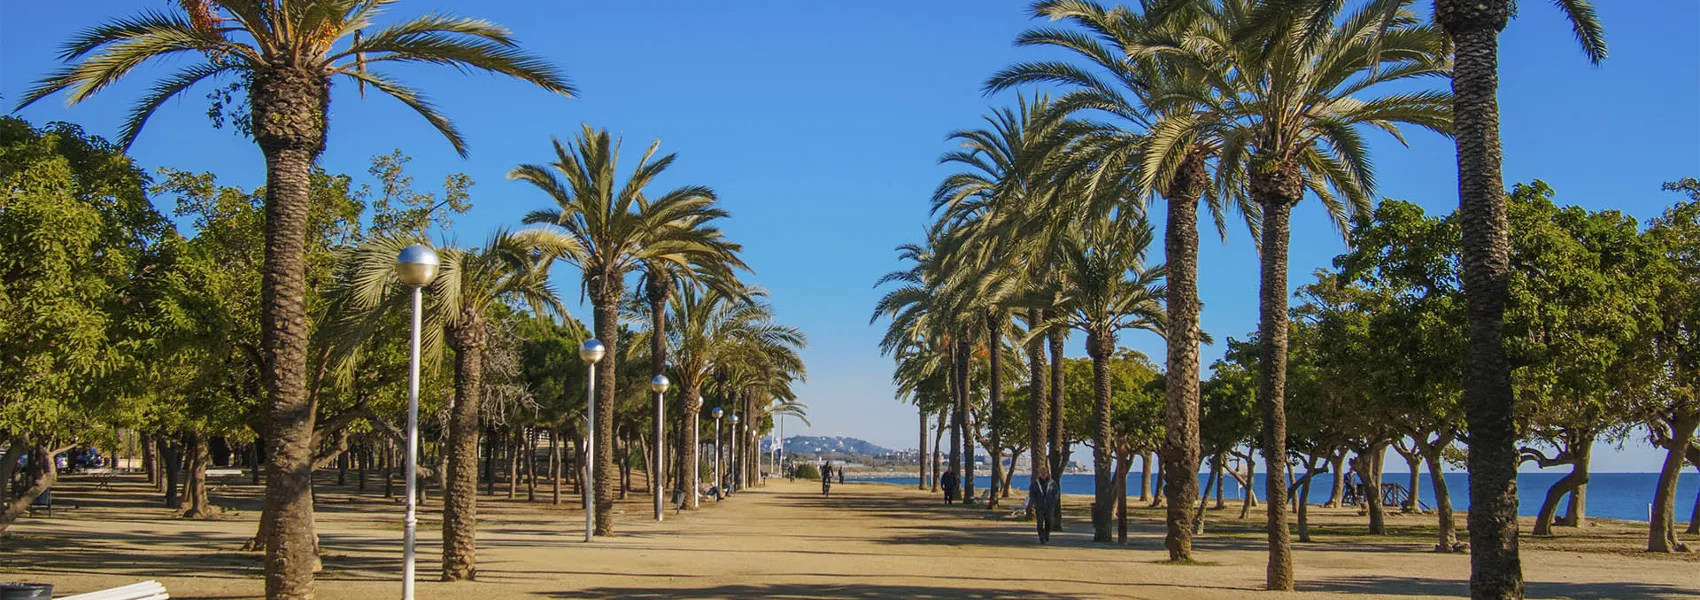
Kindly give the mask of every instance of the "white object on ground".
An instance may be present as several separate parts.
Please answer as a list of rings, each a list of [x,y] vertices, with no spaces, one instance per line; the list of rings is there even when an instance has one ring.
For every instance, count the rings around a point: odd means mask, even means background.
[[[156,581],[150,580],[139,583],[95,592],[65,597],[60,600],[166,600],[170,597],[164,586]]]

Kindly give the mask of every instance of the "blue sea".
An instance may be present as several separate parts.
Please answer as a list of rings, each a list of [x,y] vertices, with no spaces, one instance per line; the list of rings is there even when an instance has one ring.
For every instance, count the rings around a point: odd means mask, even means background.
[[[1587,516],[1647,522],[1657,479],[1657,473],[1592,473],[1588,487]],[[1536,515],[1549,487],[1565,474],[1556,472],[1519,473],[1519,514],[1526,516]],[[1686,522],[1691,513],[1700,484],[1700,477],[1692,472],[1684,472],[1679,479],[1675,515],[1678,522]],[[1450,499],[1455,510],[1467,510],[1469,504],[1467,473],[1446,473],[1446,478]],[[1095,477],[1089,474],[1068,474],[1061,478],[1062,493],[1071,494],[1093,494]],[[1327,502],[1331,488],[1331,476],[1319,476],[1310,489],[1309,501],[1314,505]],[[1427,473],[1420,474],[1420,495],[1424,503],[1431,507],[1435,505],[1433,485]],[[1229,476],[1224,487],[1224,497],[1240,499],[1244,490]],[[865,479],[872,481],[914,486],[918,478],[911,476]],[[1383,482],[1409,485],[1409,473],[1386,472]],[[1017,475],[1012,478],[1011,486],[1019,492],[1028,488],[1028,476]],[[1130,473],[1129,485],[1130,495],[1138,496],[1139,472]],[[990,485],[988,474],[975,477],[976,494]],[[1254,481],[1258,495],[1262,496],[1264,477],[1258,473]],[[1563,514],[1564,505],[1561,501],[1558,513]],[[1200,475],[1201,486],[1206,476]]]

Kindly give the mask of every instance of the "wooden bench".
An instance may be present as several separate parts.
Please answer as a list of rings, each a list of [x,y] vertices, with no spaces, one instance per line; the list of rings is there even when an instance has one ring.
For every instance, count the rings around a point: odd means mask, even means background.
[[[139,583],[95,592],[65,597],[60,600],[166,600],[170,597],[163,585],[154,580],[149,580]]]

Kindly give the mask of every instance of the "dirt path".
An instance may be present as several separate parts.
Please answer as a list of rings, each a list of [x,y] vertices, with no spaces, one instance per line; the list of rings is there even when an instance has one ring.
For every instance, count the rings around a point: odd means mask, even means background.
[[[1137,521],[1128,546],[1105,547],[1090,543],[1089,525],[1073,518],[1049,548],[1037,546],[1030,525],[981,510],[942,506],[918,490],[878,484],[836,485],[832,497],[822,499],[815,484],[777,482],[658,524],[652,521],[643,493],[620,505],[619,536],[584,545],[573,495],[559,507],[538,503],[481,497],[477,583],[420,582],[420,598],[755,598],[1240,598],[1261,586],[1264,563],[1261,540],[1245,535],[1214,535],[1197,540],[1202,566],[1167,566],[1156,522]],[[239,512],[219,521],[186,521],[124,499],[145,496],[145,483],[128,480],[105,494],[85,493],[85,506],[55,518],[22,520],[0,545],[0,579],[55,583],[60,593],[76,593],[148,579],[162,580],[175,598],[248,598],[263,593],[258,556],[234,551],[255,528],[252,491],[234,483],[226,490]],[[1468,556],[1428,554],[1419,541],[1338,539],[1296,549],[1300,592],[1290,598],[1463,596],[1467,593]],[[319,518],[325,561],[318,598],[366,600],[398,596],[400,508],[377,494],[320,491]],[[1630,554],[1527,551],[1524,558],[1531,598],[1700,598],[1700,564]],[[420,574],[433,580],[439,556],[439,525],[427,511],[421,524]]]

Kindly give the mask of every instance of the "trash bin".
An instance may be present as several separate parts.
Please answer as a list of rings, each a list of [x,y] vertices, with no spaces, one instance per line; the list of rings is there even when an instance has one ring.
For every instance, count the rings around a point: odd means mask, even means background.
[[[0,583],[0,600],[49,600],[52,596],[53,586],[49,584],[25,583]]]

